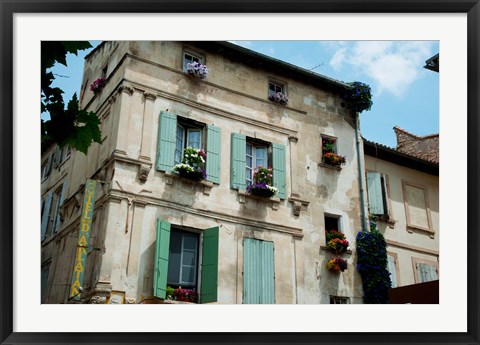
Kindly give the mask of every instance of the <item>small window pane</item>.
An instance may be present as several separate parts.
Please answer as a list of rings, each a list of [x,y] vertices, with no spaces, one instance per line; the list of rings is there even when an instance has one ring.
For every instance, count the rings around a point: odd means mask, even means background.
[[[199,149],[201,148],[201,131],[198,129],[189,129],[188,131],[187,146],[192,147]]]
[[[196,251],[184,250],[183,255],[183,260],[182,262],[183,266],[195,266],[196,258]]]
[[[266,147],[257,147],[256,150],[256,166],[268,167],[267,160],[267,151]]]
[[[176,139],[175,158],[175,163],[177,164],[181,163],[183,157],[184,141],[184,136],[185,130],[181,126],[177,126],[176,135]]]
[[[185,249],[196,250],[197,246],[197,236],[195,235],[185,234],[184,237],[183,248]]]
[[[195,268],[193,267],[183,267],[182,272],[182,284],[195,284]]]

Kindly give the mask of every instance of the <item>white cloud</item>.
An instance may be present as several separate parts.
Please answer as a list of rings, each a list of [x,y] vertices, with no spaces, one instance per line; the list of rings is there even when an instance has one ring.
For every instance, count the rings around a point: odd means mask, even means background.
[[[374,84],[371,85],[376,95],[387,92],[399,97],[403,95],[414,81],[420,78],[425,61],[433,55],[432,48],[432,42],[422,41],[361,41],[339,48],[330,60],[330,65],[336,70],[344,68],[353,67],[358,75],[364,75],[374,80]]]

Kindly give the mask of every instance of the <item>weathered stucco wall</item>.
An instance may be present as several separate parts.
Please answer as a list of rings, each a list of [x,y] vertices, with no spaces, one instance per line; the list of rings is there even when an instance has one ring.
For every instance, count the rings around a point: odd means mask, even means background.
[[[103,144],[92,146],[87,157],[79,153],[73,153],[70,181],[71,188],[76,191],[86,179],[94,176],[106,180],[104,210],[95,245],[101,248],[96,259],[97,270],[93,275],[91,285],[124,292],[128,301],[138,303],[152,299],[153,264],[155,252],[156,220],[161,218],[174,224],[199,229],[220,225],[218,303],[242,303],[243,237],[251,237],[275,242],[275,303],[329,303],[329,295],[349,297],[351,303],[361,303],[361,280],[355,269],[355,253],[344,254],[349,264],[347,271],[337,274],[328,272],[324,264],[333,255],[326,249],[324,214],[340,216],[341,228],[354,250],[354,237],[361,228],[361,216],[355,136],[352,114],[342,107],[340,95],[264,66],[255,65],[194,45],[171,42],[113,42],[99,47],[86,61],[81,104],[101,115]],[[162,111],[221,128],[221,184],[192,183],[155,169],[159,120]],[[230,188],[230,139],[232,133],[241,133],[247,136],[286,145],[286,199],[273,201],[258,200]],[[186,76],[182,70],[182,53],[185,49],[203,55],[211,71],[206,82]],[[338,153],[347,157],[347,162],[340,170],[321,166],[321,134],[337,137]],[[286,84],[289,100],[287,107],[277,105],[267,100],[269,79],[279,80]],[[104,90],[94,97],[87,87],[99,75],[106,68],[108,81]],[[301,205],[300,215],[295,215],[293,208]],[[59,297],[50,301],[60,302]]]

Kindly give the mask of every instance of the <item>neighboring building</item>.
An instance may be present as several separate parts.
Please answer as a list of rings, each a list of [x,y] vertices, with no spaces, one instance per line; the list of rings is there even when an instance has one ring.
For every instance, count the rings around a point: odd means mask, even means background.
[[[426,147],[429,152],[420,152],[415,149],[409,154],[400,151],[399,147],[414,147],[418,144],[417,137],[409,133],[403,137],[404,130],[394,127],[398,140],[397,149],[393,149],[380,144],[364,140],[365,167],[367,182],[369,209],[369,214],[378,217],[377,226],[384,235],[388,246],[388,267],[391,274],[392,288],[432,281],[439,279],[439,174],[438,151],[438,135],[423,138],[435,138],[436,148],[430,142]],[[429,157],[431,161],[416,157],[414,155],[422,157]]]
[[[437,54],[435,55],[427,60],[426,59],[426,63],[424,67],[425,68],[435,72],[439,72],[439,54]]]
[[[439,134],[435,134],[424,136],[418,136],[408,132],[396,126],[392,129],[394,129],[397,139],[397,143],[396,150],[403,153],[428,161],[439,164]]]
[[[168,286],[194,289],[200,292],[200,302],[234,303],[362,303],[361,279],[355,268],[354,235],[363,228],[355,135],[355,114],[343,106],[342,98],[348,85],[226,42],[103,42],[87,56],[80,97],[81,107],[97,113],[102,122],[103,145],[93,144],[86,157],[80,152],[62,153],[52,146],[42,156],[45,168],[42,190],[42,288],[43,303],[68,303],[80,297],[82,303],[162,303]],[[434,242],[438,248],[438,193],[438,188],[429,192],[430,206],[427,237],[416,229],[402,234],[400,217],[390,241],[402,243],[407,236],[419,237],[419,259],[435,259]],[[193,181],[178,176],[170,171],[187,145],[202,148],[207,152],[207,180]],[[326,262],[335,255],[326,246],[325,229],[335,229],[345,234],[352,250],[342,255],[348,262],[347,271],[335,273],[327,271]],[[86,179],[97,180],[95,203],[89,243],[77,247]],[[251,195],[245,191],[257,165],[273,166],[274,184],[280,191],[271,199]],[[346,155],[346,163],[339,168],[322,162],[322,142],[327,142],[337,154]],[[211,71],[205,81],[186,74],[186,63],[194,61],[206,64]],[[405,182],[429,183],[421,172],[406,170]],[[106,86],[98,94],[89,91],[89,85],[100,76],[106,78]],[[268,99],[274,91],[288,95],[288,106],[278,104]],[[84,277],[76,295],[71,294],[72,277]],[[414,251],[399,246],[398,255],[403,262]],[[415,225],[424,226],[422,215],[414,213],[411,218]],[[407,190],[415,199],[424,188]],[[80,266],[75,263],[81,254],[87,257]],[[393,220],[401,215],[394,207]],[[51,160],[59,161],[55,168]]]

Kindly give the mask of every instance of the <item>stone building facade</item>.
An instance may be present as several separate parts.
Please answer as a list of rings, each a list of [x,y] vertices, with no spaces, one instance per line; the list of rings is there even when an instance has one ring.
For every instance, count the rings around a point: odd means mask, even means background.
[[[342,102],[346,84],[225,42],[115,42],[102,43],[86,57],[80,100],[82,107],[100,116],[103,143],[91,145],[87,156],[77,152],[63,152],[52,146],[42,156],[45,168],[42,186],[42,293],[44,303],[164,303],[166,285],[198,290],[200,303],[242,304],[247,303],[307,304],[328,303],[362,303],[361,279],[355,268],[354,238],[362,226],[362,216],[357,155],[355,116]],[[71,282],[74,275],[84,192],[87,179],[96,180],[95,203],[89,242],[86,246],[82,289],[72,297]],[[179,176],[171,170],[186,146],[197,146],[207,152],[207,179],[196,182]],[[343,231],[352,249],[343,254],[348,263],[347,271],[334,273],[327,270],[326,263],[334,255],[326,246],[325,229]],[[270,198],[251,195],[246,190],[256,165],[271,165],[278,194]],[[326,140],[333,144],[335,152],[346,156],[346,163],[338,167],[322,162],[322,142]],[[186,73],[185,65],[194,61],[204,64],[210,69],[207,79],[202,79]],[[288,104],[279,104],[269,99],[269,92],[281,92],[288,95]],[[89,90],[89,85],[100,76],[107,80],[103,89],[95,94]]]
[[[364,140],[365,165],[369,207],[369,213],[378,217],[377,224],[379,229],[384,235],[387,243],[388,261],[388,267],[391,277],[393,288],[421,283],[439,279],[439,166],[438,162],[427,160],[376,143]]]

